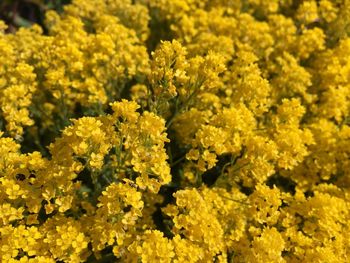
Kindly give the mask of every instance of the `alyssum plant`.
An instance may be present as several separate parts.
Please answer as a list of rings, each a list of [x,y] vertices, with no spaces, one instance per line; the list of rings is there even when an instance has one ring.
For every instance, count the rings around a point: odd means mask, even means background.
[[[0,262],[277,262],[349,262],[350,254],[350,37],[350,2],[346,0],[269,1],[265,0],[226,1],[222,0],[74,0],[60,13],[47,10],[45,25],[21,28],[15,33],[5,34],[6,24],[0,23]]]

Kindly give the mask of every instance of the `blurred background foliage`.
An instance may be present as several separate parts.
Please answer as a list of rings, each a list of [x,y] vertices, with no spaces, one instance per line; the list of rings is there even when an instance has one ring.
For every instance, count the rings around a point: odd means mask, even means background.
[[[0,0],[0,20],[5,21],[8,26],[7,32],[14,32],[19,27],[27,27],[35,23],[36,23],[44,27],[43,21],[44,19],[44,14],[46,10],[51,9],[55,10],[62,13],[64,5],[70,3],[70,0]]]

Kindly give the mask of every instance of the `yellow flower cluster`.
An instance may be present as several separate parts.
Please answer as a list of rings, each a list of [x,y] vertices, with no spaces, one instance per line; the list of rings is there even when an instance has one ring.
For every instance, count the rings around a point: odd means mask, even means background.
[[[0,23],[0,262],[177,262],[348,262],[350,256],[350,2],[346,0],[269,1],[265,0],[72,0],[61,13],[51,10],[46,11],[44,24],[19,29],[8,35],[4,21]]]

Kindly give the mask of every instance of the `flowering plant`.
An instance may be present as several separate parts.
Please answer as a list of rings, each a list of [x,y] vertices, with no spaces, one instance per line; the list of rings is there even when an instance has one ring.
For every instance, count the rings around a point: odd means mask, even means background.
[[[21,27],[15,32],[8,33],[6,24],[0,21],[0,262],[290,262],[348,262],[350,257],[350,51],[350,2],[345,0],[295,1],[239,0],[235,1],[213,0],[73,0],[60,11],[46,10],[44,24]]]

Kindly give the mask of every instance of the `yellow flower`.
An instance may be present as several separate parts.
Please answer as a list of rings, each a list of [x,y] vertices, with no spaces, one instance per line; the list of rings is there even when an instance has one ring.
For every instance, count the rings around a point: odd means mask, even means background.
[[[282,204],[280,193],[279,189],[275,187],[271,190],[268,186],[262,185],[257,185],[255,190],[252,195],[249,196],[249,201],[251,205],[249,211],[251,218],[260,224],[264,224],[273,225],[278,221],[280,214],[279,209]]]
[[[168,262],[170,263],[175,254],[174,251],[174,247],[171,241],[164,237],[163,238],[163,233],[157,230],[146,230],[141,239],[140,244],[133,244],[130,248],[131,252],[137,254],[139,259],[146,263],[151,262],[160,262],[164,263]]]

